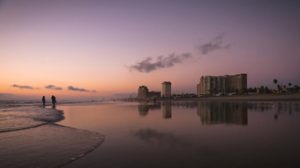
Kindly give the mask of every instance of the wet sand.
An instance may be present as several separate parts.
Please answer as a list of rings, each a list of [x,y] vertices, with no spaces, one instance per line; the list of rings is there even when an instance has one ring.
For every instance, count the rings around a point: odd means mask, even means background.
[[[6,109],[1,109],[0,114],[1,127],[0,140],[0,167],[62,167],[67,165],[91,152],[104,142],[104,136],[98,133],[94,132],[76,129],[55,124],[55,122],[62,120],[63,116],[61,111],[50,109],[45,109],[37,107]]]
[[[161,103],[157,106],[142,104],[126,103],[122,102],[111,104],[69,105],[61,106],[66,116],[59,124],[97,132],[105,133],[106,137],[105,143],[84,158],[80,159],[65,167],[72,168],[82,167],[95,168],[101,167],[110,168],[162,168],[197,168],[201,167],[208,168],[220,167],[263,168],[272,168],[299,167],[300,143],[299,129],[300,125],[300,110],[299,101],[277,102],[215,102],[205,101],[179,104],[173,103]]]

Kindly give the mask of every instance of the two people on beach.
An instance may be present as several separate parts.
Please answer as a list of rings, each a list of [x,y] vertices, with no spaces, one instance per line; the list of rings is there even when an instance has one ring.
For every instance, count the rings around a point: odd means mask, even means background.
[[[56,98],[53,94],[51,97],[52,103],[52,107],[55,108],[56,106]],[[46,105],[46,100],[44,95],[42,98],[43,107],[47,106]]]

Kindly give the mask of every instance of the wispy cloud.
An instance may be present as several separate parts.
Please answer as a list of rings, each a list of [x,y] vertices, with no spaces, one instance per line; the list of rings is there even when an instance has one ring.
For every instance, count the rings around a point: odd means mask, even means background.
[[[176,64],[182,63],[185,60],[192,57],[193,56],[189,53],[185,53],[177,55],[174,53],[173,53],[166,56],[158,56],[155,61],[153,58],[149,57],[141,61],[134,65],[132,65],[129,67],[130,69],[145,73],[148,73],[155,70],[160,69],[171,67],[175,65]]]
[[[50,85],[45,86],[46,89],[55,90],[64,90],[62,89],[64,88],[60,87],[50,84]]]
[[[14,94],[6,93],[0,93],[0,97],[9,96],[13,95]]]
[[[178,146],[187,145],[183,140],[171,133],[160,132],[153,129],[146,128],[148,129],[142,129],[137,131],[133,133],[133,136],[138,138],[143,141],[150,144],[167,145],[174,146]]]
[[[129,66],[129,69],[144,73],[147,73],[160,69],[172,67],[183,62],[188,59],[193,57],[191,53],[187,52],[188,53],[178,54],[173,53],[166,56],[160,56],[155,58],[151,57],[148,57],[141,61],[136,63],[136,64]],[[229,49],[231,45],[231,44],[224,41],[225,33],[222,33],[210,41],[201,45],[197,46],[197,49],[204,55],[217,50],[225,49]]]
[[[96,90],[89,90],[82,88],[80,88],[72,86],[68,86],[68,90],[72,91],[85,92],[96,92]]]
[[[16,88],[23,89],[30,89],[28,90],[37,89],[33,87],[28,85],[20,85],[14,84],[11,86]]]
[[[224,33],[220,35],[219,35],[209,42],[206,43],[199,46],[197,46],[197,47],[203,55],[207,54],[214,51],[222,49],[228,49],[230,48],[230,44],[229,43],[225,43],[224,40],[225,35]]]

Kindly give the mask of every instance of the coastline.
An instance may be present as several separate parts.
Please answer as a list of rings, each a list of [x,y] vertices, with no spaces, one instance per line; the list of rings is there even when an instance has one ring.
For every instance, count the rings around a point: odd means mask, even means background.
[[[295,93],[293,94],[269,94],[251,95],[243,95],[225,96],[209,96],[205,97],[189,98],[180,98],[172,99],[172,101],[214,101],[295,101],[300,100],[300,93]],[[169,101],[167,100],[159,100],[162,101]]]
[[[21,107],[0,109],[1,128],[0,133],[0,149],[1,147],[0,157],[1,165],[7,167],[63,167],[85,156],[89,153],[92,152],[104,142],[105,136],[99,133],[65,126],[57,124],[55,123],[64,119],[64,115],[62,110],[32,106],[30,107]]]
[[[0,129],[0,133],[10,132],[24,130],[34,128],[48,124],[50,124],[58,122],[64,119],[63,111],[62,110],[32,106],[21,106],[17,107],[9,107],[4,109],[0,109],[1,115],[0,119],[4,118],[5,122],[5,118],[9,118],[10,116],[10,119],[6,120],[6,123],[2,124],[0,124],[1,128]],[[16,114],[19,113],[21,114]]]

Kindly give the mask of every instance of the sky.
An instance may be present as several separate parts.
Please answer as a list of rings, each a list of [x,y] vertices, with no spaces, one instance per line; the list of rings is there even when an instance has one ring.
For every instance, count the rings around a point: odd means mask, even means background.
[[[244,73],[248,73],[248,87],[265,85],[272,87],[274,78],[278,79],[279,83],[284,84],[290,83],[300,85],[299,67],[300,63],[300,1],[294,0],[166,0],[36,0],[0,0],[0,97],[11,94],[20,95],[33,95],[37,96],[54,94],[63,97],[101,97],[131,93],[136,93],[139,85],[146,85],[151,90],[160,90],[162,81],[171,81],[173,93],[196,92],[196,85],[202,75],[220,75]]]

